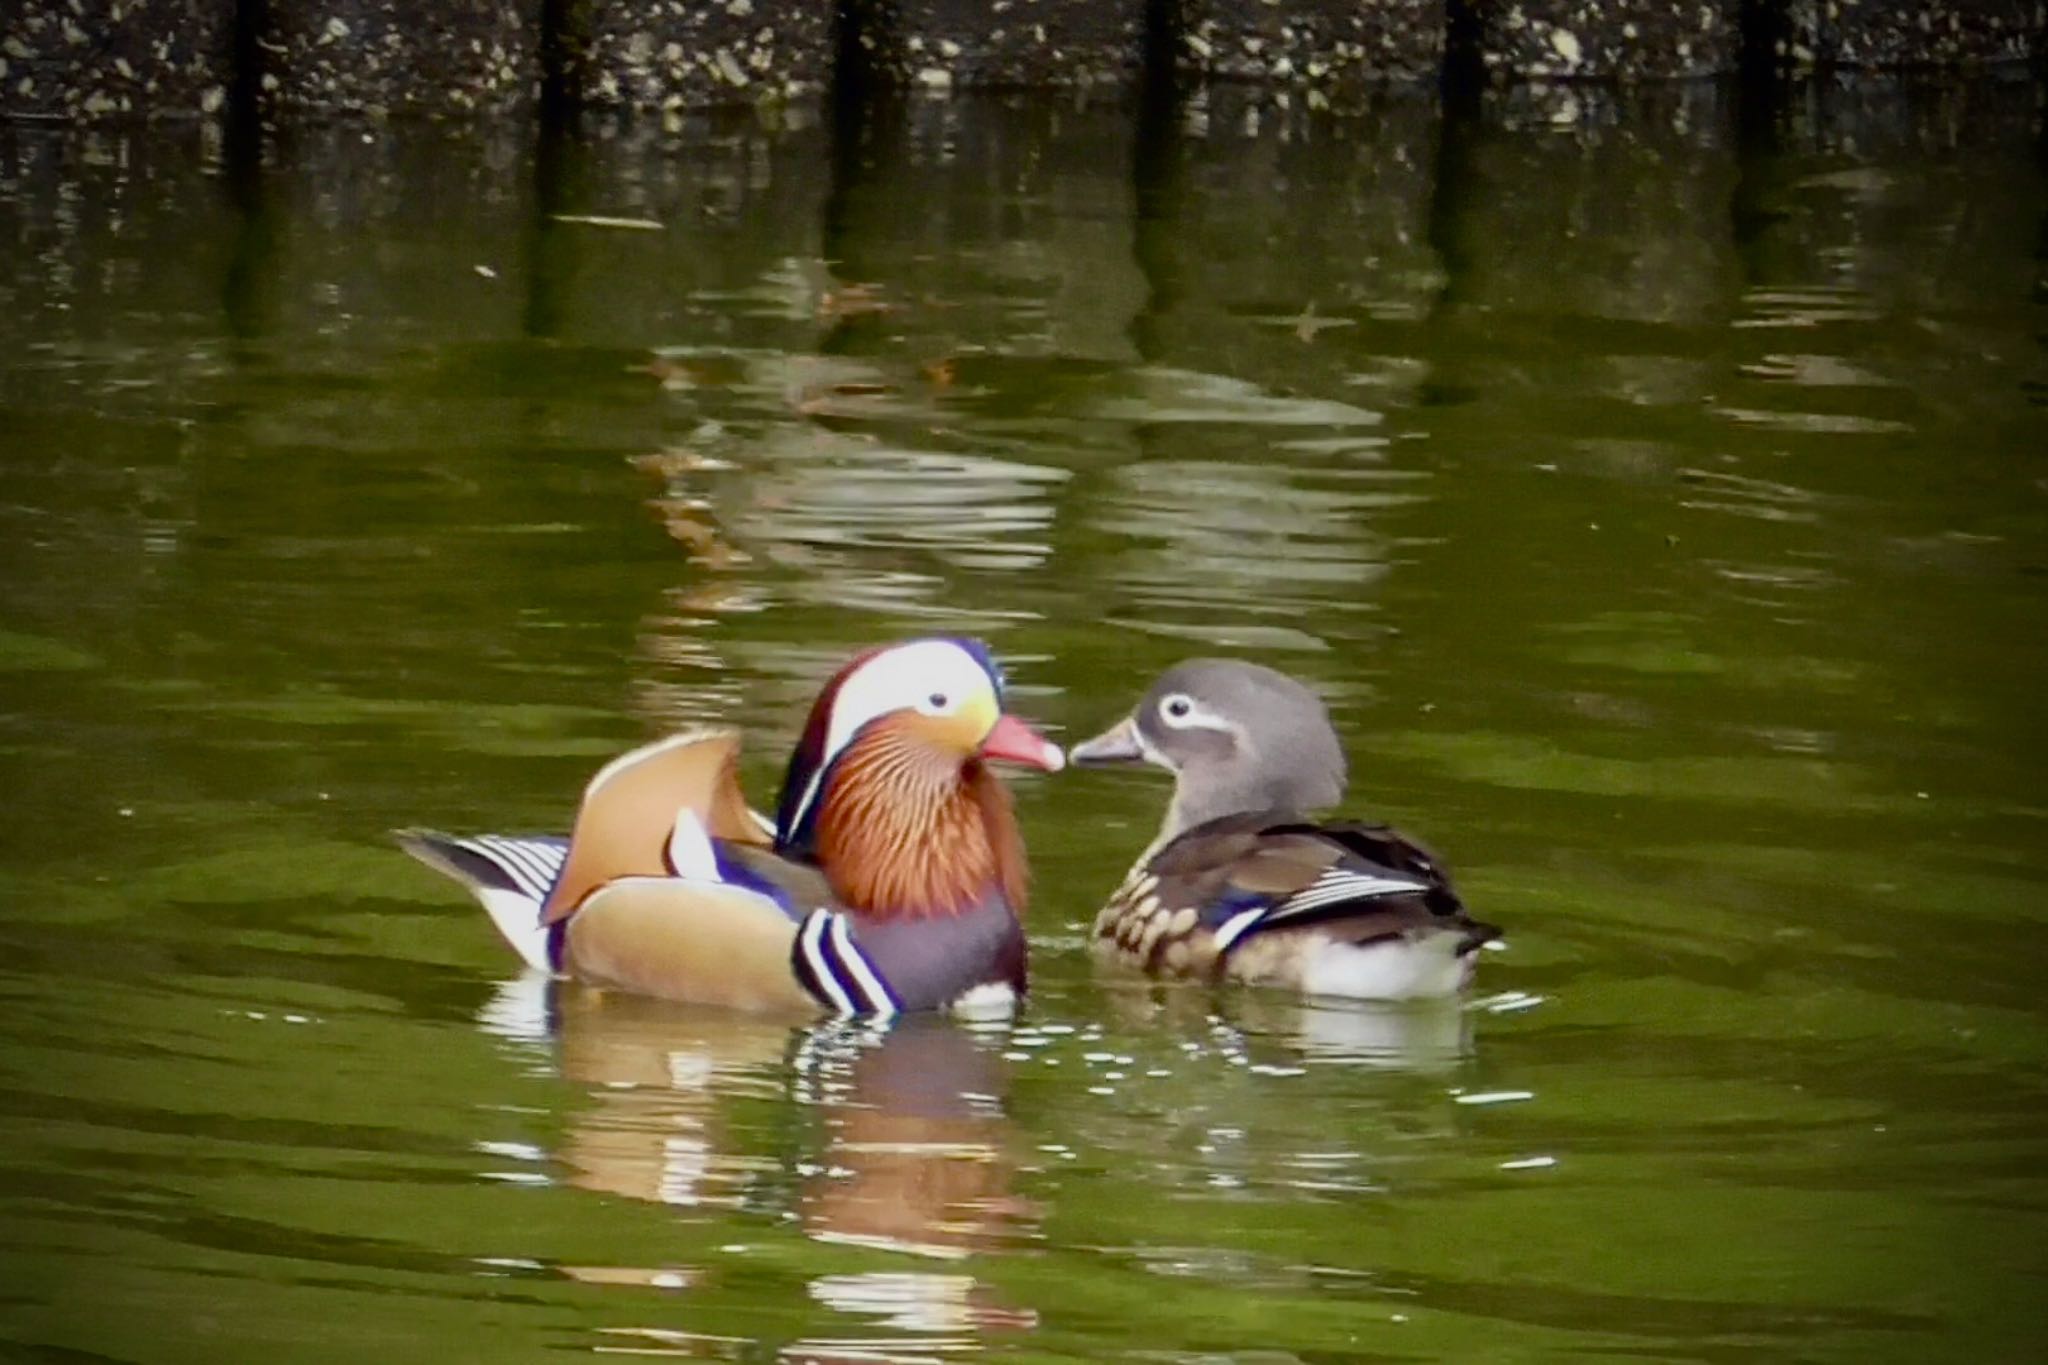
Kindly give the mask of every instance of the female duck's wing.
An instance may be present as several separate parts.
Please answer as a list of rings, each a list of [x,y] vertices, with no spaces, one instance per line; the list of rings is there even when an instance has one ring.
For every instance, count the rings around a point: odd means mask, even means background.
[[[1221,877],[1220,900],[1243,903],[1218,929],[1230,929],[1225,946],[1248,933],[1269,931],[1278,927],[1373,915],[1388,918],[1387,929],[1416,928],[1434,930],[1484,928],[1482,941],[1498,932],[1469,920],[1444,871],[1422,847],[1388,826],[1355,822],[1316,823],[1299,820],[1267,824],[1258,830],[1252,849],[1229,865],[1215,870]],[[1255,919],[1245,916],[1255,903],[1260,912]],[[1357,942],[1364,936],[1347,932]]]
[[[690,812],[711,838],[731,844],[767,844],[767,839],[746,804],[737,776],[738,735],[730,729],[700,729],[676,735],[633,751],[604,766],[588,783],[572,830],[565,864],[544,902],[542,922],[549,925],[571,916],[582,902],[607,883],[625,877],[660,876],[670,872],[670,847],[681,813]]]
[[[1442,868],[1421,847],[1385,826],[1356,823],[1313,823],[1285,813],[1264,812],[1228,817],[1188,830],[1131,874],[1097,919],[1096,936],[1115,943],[1119,956],[1148,970],[1173,975],[1227,975],[1283,980],[1309,973],[1304,942],[1357,948],[1400,941],[1440,940],[1442,952],[1459,959],[1499,933],[1466,915]],[[1281,947],[1291,930],[1298,952]]]

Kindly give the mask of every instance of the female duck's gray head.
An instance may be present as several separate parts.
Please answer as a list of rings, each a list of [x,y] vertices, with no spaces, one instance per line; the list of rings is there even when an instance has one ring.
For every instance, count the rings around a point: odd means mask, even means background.
[[[1176,774],[1175,794],[1155,849],[1194,825],[1235,813],[1269,810],[1304,813],[1335,805],[1343,796],[1347,778],[1345,757],[1322,700],[1307,686],[1270,668],[1233,659],[1194,659],[1181,662],[1162,675],[1129,716],[1110,729],[1070,750],[1070,760],[1083,767],[1148,762]]]

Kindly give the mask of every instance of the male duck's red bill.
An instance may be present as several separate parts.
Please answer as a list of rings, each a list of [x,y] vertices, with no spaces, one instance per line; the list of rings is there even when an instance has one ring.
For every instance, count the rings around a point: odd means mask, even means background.
[[[983,757],[1013,762],[1048,772],[1058,772],[1066,765],[1066,757],[1060,746],[1045,739],[1016,717],[1004,713],[982,742],[980,752]]]
[[[529,964],[589,981],[659,996],[754,1009],[801,1009],[880,1014],[1016,998],[1026,989],[1026,945],[1019,921],[1029,873],[1007,792],[984,760],[1003,760],[1055,772],[1065,765],[1062,750],[1002,710],[1002,678],[986,648],[972,639],[926,639],[867,651],[839,670],[820,692],[789,765],[773,826],[749,810],[737,780],[738,738],[728,730],[705,730],[671,737],[610,762],[589,783],[570,838],[452,837],[419,830],[400,833],[406,850],[466,884]]]

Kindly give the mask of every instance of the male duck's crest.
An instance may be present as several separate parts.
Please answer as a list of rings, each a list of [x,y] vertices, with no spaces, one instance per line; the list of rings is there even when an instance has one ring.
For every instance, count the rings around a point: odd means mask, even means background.
[[[606,984],[684,999],[756,1007],[822,1004],[845,1013],[942,1006],[981,986],[1024,987],[1023,853],[1006,794],[984,762],[999,757],[1053,770],[1063,765],[1062,752],[1000,709],[1000,680],[984,649],[970,641],[925,640],[866,652],[840,671],[821,695],[790,767],[774,843],[738,788],[736,735],[712,730],[671,737],[607,764],[589,783],[570,840],[402,833],[407,851],[467,884],[529,963]]]
[[[1096,938],[1113,956],[1155,974],[1278,984],[1317,994],[1397,998],[1451,994],[1467,983],[1477,948],[1499,936],[1498,929],[1468,917],[1438,862],[1417,845],[1386,826],[1306,818],[1341,799],[1346,783],[1345,756],[1320,698],[1304,685],[1271,669],[1235,660],[1197,659],[1170,668],[1124,720],[1070,753],[1079,766],[1147,762],[1175,773],[1175,792],[1158,835],[1097,918]]]

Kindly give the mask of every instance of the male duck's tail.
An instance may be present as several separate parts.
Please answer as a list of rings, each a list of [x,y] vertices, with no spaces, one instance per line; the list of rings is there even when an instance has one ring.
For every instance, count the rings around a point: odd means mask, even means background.
[[[484,907],[502,935],[528,965],[542,971],[554,971],[549,950],[550,930],[541,923],[542,905],[556,881],[567,855],[568,839],[552,836],[453,836],[430,830],[410,829],[393,832],[400,847],[424,863],[460,882]]]

